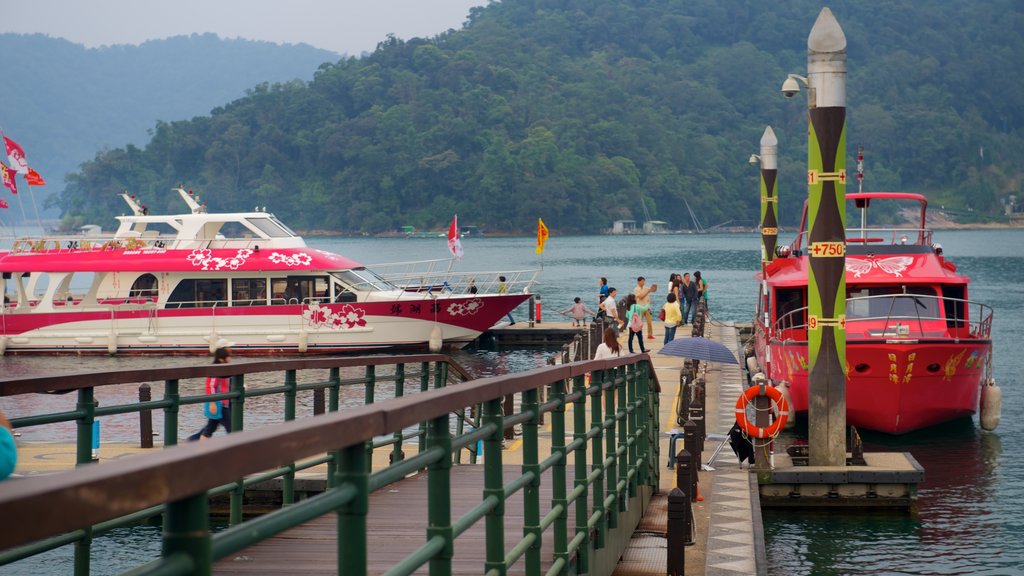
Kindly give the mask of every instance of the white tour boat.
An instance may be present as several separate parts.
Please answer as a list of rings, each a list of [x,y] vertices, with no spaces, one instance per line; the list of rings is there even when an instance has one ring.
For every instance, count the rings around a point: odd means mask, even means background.
[[[3,277],[4,302],[0,312],[0,353],[205,353],[222,338],[234,342],[234,351],[246,354],[329,353],[397,347],[464,346],[526,300],[539,271],[506,271],[502,290],[496,273],[453,273],[449,270],[425,275],[406,270],[387,278],[346,257],[308,247],[304,240],[268,212],[210,214],[190,191],[178,190],[191,212],[177,215],[150,215],[131,195],[122,194],[133,214],[117,217],[121,224],[113,236],[19,237],[8,250],[0,251],[0,271]]]

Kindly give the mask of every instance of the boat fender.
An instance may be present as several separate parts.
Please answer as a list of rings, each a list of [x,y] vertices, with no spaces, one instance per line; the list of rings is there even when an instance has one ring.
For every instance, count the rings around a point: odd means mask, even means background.
[[[753,380],[753,375],[760,372],[756,356],[748,356],[746,359],[746,363],[748,374],[750,374]]]
[[[995,430],[999,425],[1001,414],[1001,407],[1002,395],[1000,387],[996,383],[994,378],[990,378],[984,384],[981,391],[980,420],[981,426],[984,430],[991,431]]]
[[[0,336],[0,356],[4,356],[5,354],[8,342],[8,336]]]
[[[107,346],[108,354],[113,355],[117,354],[117,336],[115,332],[111,331],[108,336],[107,341]]]
[[[775,384],[776,387],[780,392],[785,402],[786,406],[793,406],[791,392],[789,382],[782,381]],[[785,429],[792,429],[795,425],[796,420],[794,419],[787,419],[782,427]]]
[[[436,353],[440,352],[443,344],[443,339],[442,330],[439,325],[435,324],[431,331],[428,343],[429,352]]]
[[[209,352],[212,356],[216,351],[216,344],[221,338],[219,334],[215,332],[212,332],[208,340],[209,344]]]
[[[735,412],[736,416],[736,422],[748,437],[765,438],[772,438],[778,435],[785,425],[788,419],[788,405],[778,388],[766,384],[750,386],[737,400]],[[767,427],[758,427],[746,417],[746,408],[752,399],[760,395],[766,395],[772,400],[772,408],[775,412],[775,421]]]
[[[308,348],[308,332],[304,330],[301,330],[298,335],[298,343],[297,347],[299,353],[305,353]]]

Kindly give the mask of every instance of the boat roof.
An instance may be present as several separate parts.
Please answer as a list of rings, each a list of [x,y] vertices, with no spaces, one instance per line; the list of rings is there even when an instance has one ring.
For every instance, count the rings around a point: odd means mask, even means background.
[[[186,250],[145,247],[137,249],[104,249],[99,245],[87,248],[62,248],[55,250],[11,252],[0,253],[0,272],[148,272],[152,273],[227,272],[286,272],[290,275],[320,273],[329,270],[340,270],[363,267],[359,262],[323,250],[307,248],[264,249],[256,245],[239,248],[198,249]]]
[[[956,266],[930,251],[904,250],[899,252],[893,251],[846,255],[846,272],[845,277],[847,285],[945,284],[967,284],[969,279],[956,273]],[[766,268],[769,284],[776,287],[802,287],[808,284],[808,258],[804,256],[776,258]],[[756,278],[761,280],[761,274],[757,273]]]

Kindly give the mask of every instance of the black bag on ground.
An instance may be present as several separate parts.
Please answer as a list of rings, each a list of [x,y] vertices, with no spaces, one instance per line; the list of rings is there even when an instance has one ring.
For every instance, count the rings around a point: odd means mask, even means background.
[[[738,424],[734,423],[728,434],[730,446],[738,458],[741,465],[747,459],[751,465],[754,463],[754,449],[748,438],[745,438]]]

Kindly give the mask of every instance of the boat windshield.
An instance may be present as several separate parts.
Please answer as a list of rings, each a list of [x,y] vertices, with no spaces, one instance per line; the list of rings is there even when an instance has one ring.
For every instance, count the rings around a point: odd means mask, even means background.
[[[372,271],[366,268],[357,268],[349,270],[331,272],[332,275],[358,291],[374,290],[379,291],[383,291],[400,290],[400,289]]]
[[[289,228],[275,218],[268,217],[266,218],[246,218],[247,223],[256,228],[271,238],[284,238],[297,236]]]
[[[932,286],[909,286],[904,293],[903,288],[891,287],[874,287],[848,290],[848,298],[846,312],[848,319],[889,317],[894,318],[940,318],[939,303],[936,291]]]

